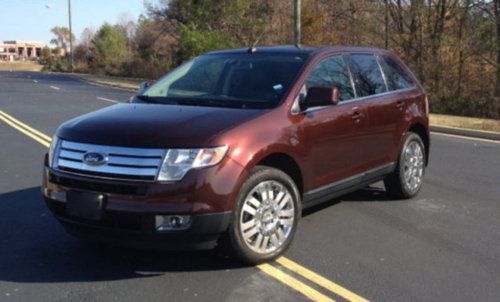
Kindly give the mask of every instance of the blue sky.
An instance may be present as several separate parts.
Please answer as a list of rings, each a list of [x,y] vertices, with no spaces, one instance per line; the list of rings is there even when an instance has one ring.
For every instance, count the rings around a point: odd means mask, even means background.
[[[48,44],[52,38],[50,29],[56,26],[68,26],[67,0],[0,0],[0,43],[6,40],[20,40],[41,41]],[[71,0],[73,31],[78,40],[85,27],[92,27],[96,29],[105,22],[116,23],[121,15],[125,15],[136,21],[139,15],[144,12],[144,0]]]

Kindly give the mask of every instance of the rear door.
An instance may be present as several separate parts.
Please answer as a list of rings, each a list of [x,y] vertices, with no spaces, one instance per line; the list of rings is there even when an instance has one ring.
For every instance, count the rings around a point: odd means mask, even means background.
[[[397,94],[390,93],[384,74],[381,69],[380,63],[378,57],[373,54],[349,54],[349,63],[355,82],[357,95],[367,107],[368,119],[367,131],[365,133],[369,146],[361,151],[360,159],[363,161],[363,170],[368,170],[380,167],[390,162],[390,152],[393,147],[393,138],[395,134],[398,123],[403,116],[402,111],[398,104],[399,100]]]
[[[395,60],[387,56],[375,56],[378,66],[372,68],[380,70],[388,92],[380,94],[368,99],[368,120],[370,135],[373,147],[370,157],[370,165],[366,168],[373,168],[395,160],[394,155],[394,150],[398,148],[402,133],[405,130],[400,127],[407,124],[404,121],[409,102],[408,93],[416,86],[411,77]]]

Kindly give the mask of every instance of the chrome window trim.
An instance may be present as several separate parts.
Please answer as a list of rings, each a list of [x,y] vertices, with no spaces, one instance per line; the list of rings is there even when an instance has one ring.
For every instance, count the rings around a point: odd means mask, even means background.
[[[415,85],[410,87],[396,90],[389,91],[382,93],[367,96],[361,97],[359,97],[352,99],[340,102],[336,105],[327,106],[315,107],[308,108],[308,109],[304,111],[295,112],[291,111],[292,115],[296,115],[313,112],[325,109],[344,105],[344,104],[348,104],[368,100],[372,98],[376,98],[402,92],[409,91],[413,90],[417,88],[417,85]],[[297,102],[297,99],[294,101]]]

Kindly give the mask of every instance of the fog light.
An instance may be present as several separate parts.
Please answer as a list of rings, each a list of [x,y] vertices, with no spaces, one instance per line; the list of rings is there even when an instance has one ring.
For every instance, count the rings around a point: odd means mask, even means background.
[[[169,231],[182,230],[189,228],[191,221],[191,216],[187,215],[155,215],[155,222],[156,230],[159,232]]]

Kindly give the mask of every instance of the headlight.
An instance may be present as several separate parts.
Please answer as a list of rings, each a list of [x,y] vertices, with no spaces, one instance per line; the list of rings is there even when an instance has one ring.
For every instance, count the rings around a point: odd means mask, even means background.
[[[183,178],[190,169],[207,167],[217,165],[223,158],[228,150],[228,146],[219,146],[221,147],[198,149],[169,149],[165,157],[159,172],[158,177],[158,181],[177,181]]]
[[[53,163],[55,154],[54,154],[58,144],[59,140],[57,136],[55,135],[54,135],[51,141],[51,142],[48,153],[48,163],[49,167],[53,168]]]

